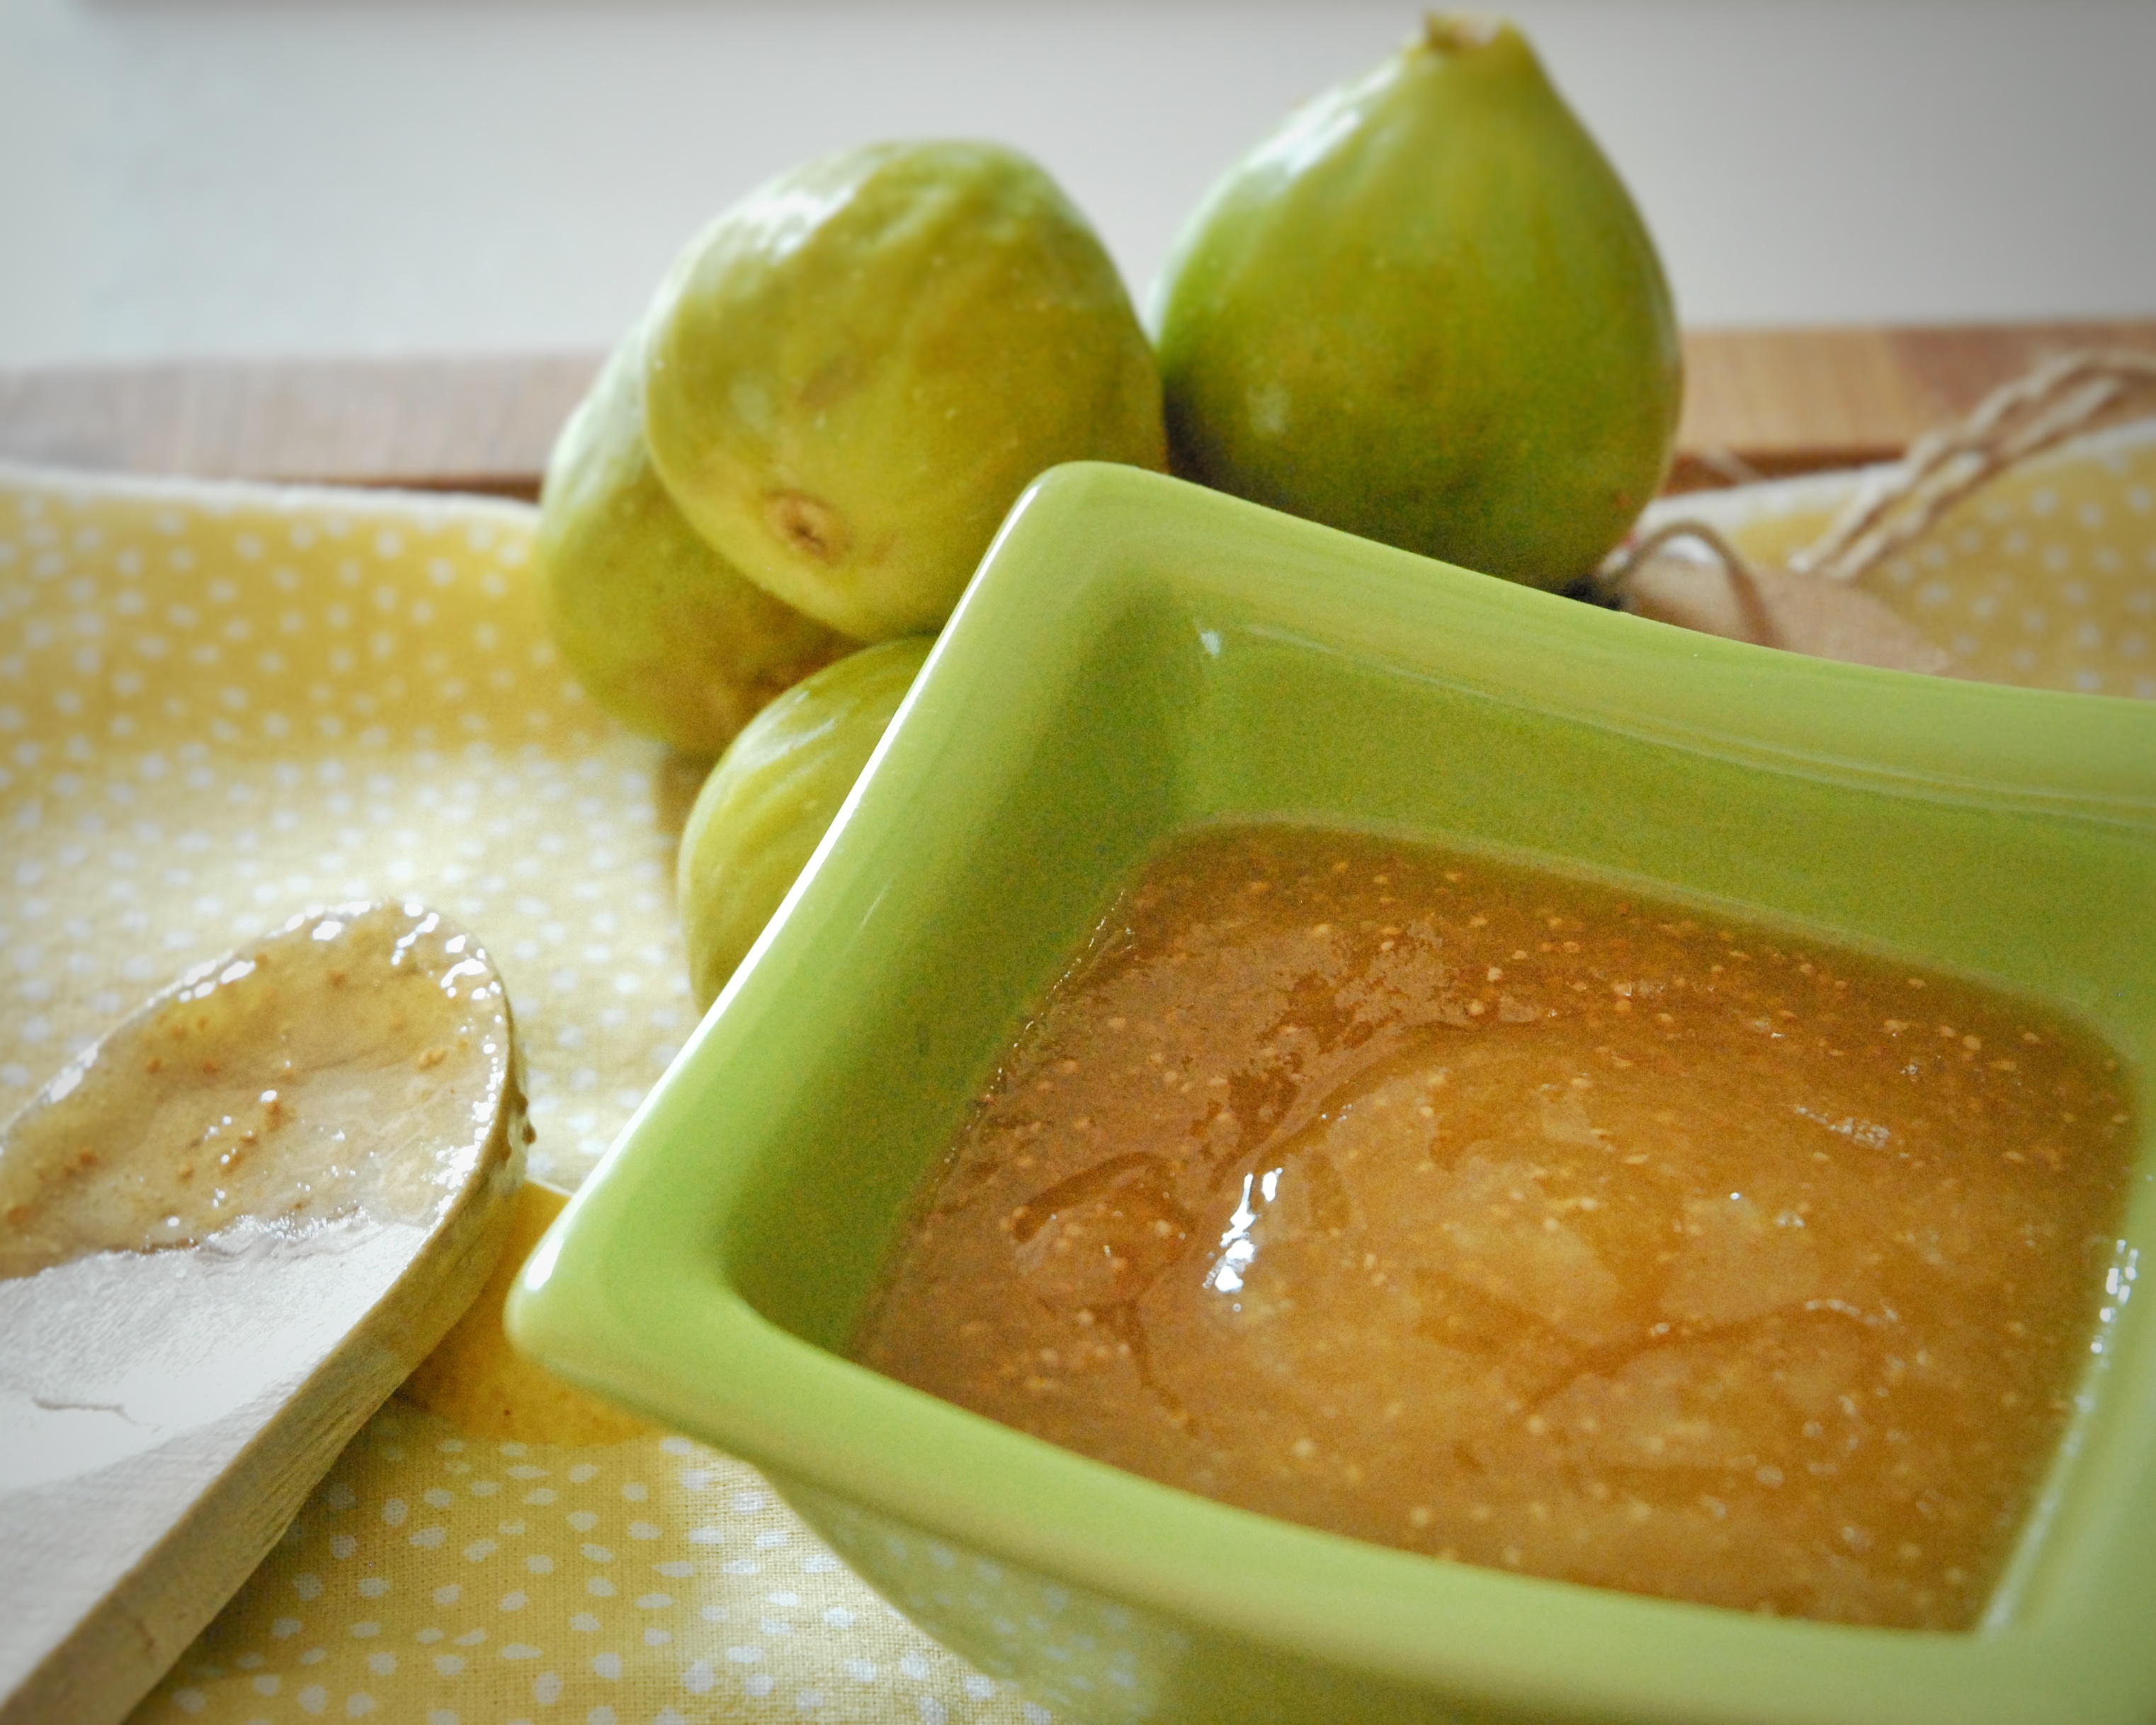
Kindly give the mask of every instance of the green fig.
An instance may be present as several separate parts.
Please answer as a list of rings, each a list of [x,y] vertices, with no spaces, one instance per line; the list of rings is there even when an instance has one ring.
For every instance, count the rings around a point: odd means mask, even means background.
[[[786,605],[742,576],[700,538],[669,497],[651,465],[643,434],[641,339],[634,332],[616,350],[557,440],[543,485],[533,554],[544,608],[557,652],[595,702],[633,729],[693,754],[716,756],[759,708],[802,677],[859,645]]]
[[[1092,231],[1048,176],[1024,157],[993,144],[926,142],[870,146],[818,159],[773,181],[715,220],[681,255],[654,303],[647,359],[646,431],[665,484],[701,534],[754,580],[797,608],[860,639],[878,639],[939,628],[1013,502],[1041,470],[1063,460],[1095,459],[1160,468],[1166,463],[1157,363],[1115,269]]]
[[[1158,321],[1173,470],[1211,485],[1369,537],[1542,588],[1563,587],[1592,571],[1660,488],[1673,444],[1681,393],[1681,355],[1668,289],[1651,240],[1618,176],[1550,84],[1529,44],[1509,23],[1432,18],[1421,37],[1367,77],[1316,99],[1229,173],[1192,218],[1162,278]]]
[[[914,680],[934,641],[930,637],[895,639],[855,653],[816,672],[762,711],[743,729],[707,777],[685,825],[677,860],[677,894],[690,963],[691,988],[700,1006],[707,1009],[754,942],[819,843]]]

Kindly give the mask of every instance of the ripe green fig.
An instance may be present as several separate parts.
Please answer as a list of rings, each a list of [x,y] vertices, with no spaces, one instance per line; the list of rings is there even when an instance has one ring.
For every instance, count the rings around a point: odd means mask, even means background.
[[[651,313],[645,426],[665,485],[701,535],[778,598],[852,636],[872,641],[940,627],[1011,505],[1042,469],[1066,459],[1096,459],[1160,468],[1166,464],[1157,364],[1118,275],[1092,230],[1045,172],[1019,153],[987,143],[925,142],[873,146],[819,159],[778,178],[721,216],[690,244],[660,289]]]
[[[732,742],[704,783],[685,826],[677,860],[677,894],[690,963],[692,991],[701,1008],[708,1008],[762,932],[821,840],[915,679],[934,641],[913,636],[855,652],[815,673],[760,712]]]
[[[1492,20],[1431,18],[1420,38],[1365,78],[1316,99],[1228,174],[1191,218],[1163,275],[1158,307],[1173,470],[1219,488],[1368,536],[1541,588],[1560,588],[1591,572],[1661,487],[1674,441],[1682,380],[1675,315],[1654,246],[1625,187],[1512,26]]]
[[[651,465],[643,433],[641,339],[634,331],[616,350],[557,440],[542,488],[533,557],[552,636],[564,661],[596,703],[632,728],[694,755],[716,756],[761,706],[808,674],[859,644],[795,611],[746,578],[700,538],[669,497]]]

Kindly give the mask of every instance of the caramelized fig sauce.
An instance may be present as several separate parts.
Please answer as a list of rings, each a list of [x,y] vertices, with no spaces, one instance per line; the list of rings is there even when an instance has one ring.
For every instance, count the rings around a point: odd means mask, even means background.
[[[2122,1251],[2117,1236],[2134,1136],[2126,1077],[2102,1042],[2055,1014],[1969,982],[1533,869],[1364,834],[1270,825],[1199,831],[1158,855],[1033,1018],[930,1185],[855,1341],[856,1357],[891,1375],[1057,1445],[1234,1505],[1446,1559],[1748,1610],[1871,1625],[1965,1630],[1981,1617],[2066,1424]]]

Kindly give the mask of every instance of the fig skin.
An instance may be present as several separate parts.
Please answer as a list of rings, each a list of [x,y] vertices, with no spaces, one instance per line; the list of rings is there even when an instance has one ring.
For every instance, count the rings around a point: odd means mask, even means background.
[[[765,708],[743,730],[708,775],[685,825],[677,860],[677,891],[694,994],[701,1009],[709,1008],[777,910],[828,829],[911,686],[934,642],[922,635],[887,642],[860,650],[821,670]]]
[[[876,145],[820,158],[776,179],[718,218],[686,249],[657,294],[648,326],[646,428],[665,485],[700,532],[754,581],[803,612],[865,641],[936,629],[947,615],[1011,504],[1045,467],[1081,458],[1165,467],[1158,366],[1118,275],[1090,227],[1045,172],[1014,151],[981,142],[917,142]]]
[[[1318,97],[1229,172],[1187,224],[1159,285],[1158,326],[1173,471],[1256,501],[1457,564],[1542,588],[1559,588],[1592,572],[1660,489],[1673,447],[1681,391],[1681,355],[1670,293],[1652,243],[1623,183],[1550,84],[1527,42],[1509,24],[1432,18],[1424,35],[1365,78]]]
[[[694,756],[716,757],[761,707],[808,674],[857,648],[859,644],[799,614],[749,581],[701,539],[672,502],[651,465],[643,433],[641,332],[634,331],[617,348],[557,439],[542,486],[533,557],[551,635],[564,662],[597,704],[631,728]]]

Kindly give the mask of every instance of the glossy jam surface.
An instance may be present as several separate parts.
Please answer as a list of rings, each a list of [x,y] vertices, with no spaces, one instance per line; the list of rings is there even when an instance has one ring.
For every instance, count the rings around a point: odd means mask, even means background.
[[[1981,1615],[2066,1421],[2116,1261],[2133,1120],[2118,1061],[2088,1034],[2024,1002],[1954,979],[1560,876],[1364,835],[1265,826],[1199,832],[1157,858],[1029,1025],[936,1178],[855,1343],[863,1361],[973,1410],[1158,1480],[1312,1526],[1466,1562],[1730,1607],[1874,1625],[1966,1629]]]
[[[361,1214],[374,1220],[427,1224],[465,1185],[487,1149],[511,1074],[508,1010],[500,980],[471,939],[424,907],[376,903],[311,915],[238,954],[189,974],[68,1068],[0,1132],[0,1278],[23,1276],[94,1253],[189,1245],[239,1222],[302,1227]]]

